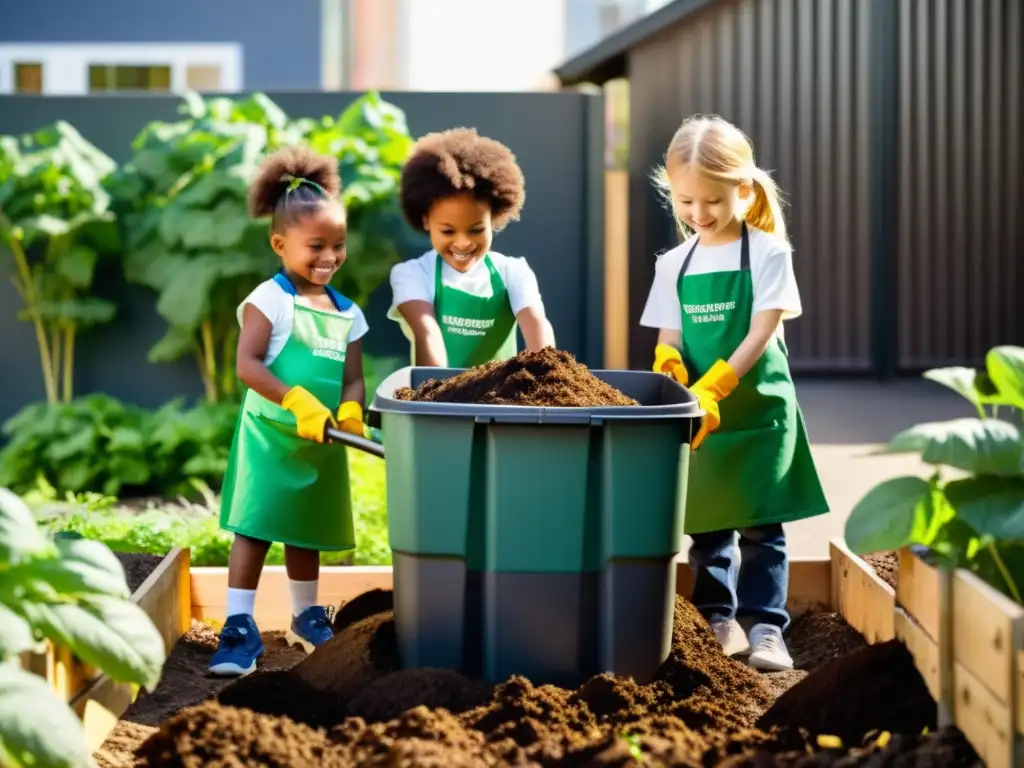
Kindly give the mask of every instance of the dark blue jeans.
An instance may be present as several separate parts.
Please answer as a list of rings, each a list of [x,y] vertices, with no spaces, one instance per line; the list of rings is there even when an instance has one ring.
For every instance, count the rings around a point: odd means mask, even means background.
[[[786,609],[789,567],[785,535],[782,524],[771,524],[739,530],[727,530],[692,535],[689,559],[696,575],[692,601],[706,618],[738,619],[745,624],[763,623],[777,625],[783,632],[788,628],[790,617]],[[739,552],[736,547],[737,532],[739,536]]]

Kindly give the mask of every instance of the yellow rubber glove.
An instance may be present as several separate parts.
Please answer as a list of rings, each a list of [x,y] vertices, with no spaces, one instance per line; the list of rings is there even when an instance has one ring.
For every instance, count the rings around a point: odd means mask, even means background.
[[[691,450],[697,450],[708,435],[719,427],[721,420],[719,407],[718,403],[732,393],[739,384],[739,380],[733,368],[724,360],[718,360],[712,366],[689,390],[696,396],[701,407],[707,413],[697,434],[691,442]]]
[[[337,425],[329,409],[320,402],[317,398],[304,388],[297,386],[287,392],[282,401],[282,407],[294,414],[296,418],[297,431],[300,437],[322,443],[325,439],[325,430],[328,423],[332,426]]]
[[[340,430],[365,438],[362,406],[357,401],[346,401],[341,404],[337,413],[337,421]]]
[[[670,345],[664,344],[657,344],[655,351],[655,358],[653,370],[658,373],[662,373],[673,376],[682,386],[688,386],[688,373],[678,350]]]

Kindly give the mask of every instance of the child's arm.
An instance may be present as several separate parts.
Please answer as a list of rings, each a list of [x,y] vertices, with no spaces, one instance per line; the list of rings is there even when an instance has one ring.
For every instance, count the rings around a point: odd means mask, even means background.
[[[245,385],[273,403],[280,404],[290,388],[269,370],[264,363],[270,341],[272,328],[270,320],[254,304],[246,304],[243,311],[243,321],[237,346],[236,359],[237,376]]]
[[[737,378],[741,378],[752,369],[766,349],[782,318],[784,310],[780,309],[771,309],[758,312],[753,315],[748,333],[742,342],[728,359],[729,364],[735,372]]]
[[[535,352],[546,347],[555,347],[556,343],[553,328],[547,319],[542,307],[531,306],[523,309],[517,314],[516,319],[522,331],[527,350],[531,352]]]
[[[365,408],[366,390],[361,347],[361,338],[348,343],[344,368],[343,383],[341,395],[341,402],[354,402],[358,404],[361,410]]]
[[[414,339],[415,361],[416,366],[447,367],[447,356],[442,333],[436,318],[433,304],[422,300],[413,300],[402,303],[397,308],[413,333]]]

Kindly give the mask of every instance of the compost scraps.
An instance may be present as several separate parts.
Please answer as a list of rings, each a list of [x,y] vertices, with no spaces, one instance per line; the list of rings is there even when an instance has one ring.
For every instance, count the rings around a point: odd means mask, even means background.
[[[342,607],[335,619],[335,638],[288,670],[260,672],[229,685],[215,698],[172,714],[138,749],[134,758],[140,766],[348,766],[352,765],[447,766],[629,766],[656,763],[671,766],[861,765],[840,762],[816,741],[820,703],[830,696],[827,727],[843,733],[851,744],[862,726],[891,731],[932,723],[935,703],[918,695],[921,682],[907,653],[885,646],[843,665],[825,663],[776,703],[765,677],[736,660],[725,658],[706,622],[689,602],[677,596],[671,653],[656,679],[646,684],[605,674],[594,677],[575,690],[535,684],[519,676],[493,686],[449,670],[399,670],[389,592],[373,591]],[[911,738],[881,738],[873,732],[861,752],[882,766],[917,762],[892,762],[889,753],[927,749],[964,758],[971,750],[957,733]],[[869,676],[873,682],[858,699],[857,690]],[[852,700],[849,719],[838,702]]]
[[[430,379],[414,389],[406,387],[396,391],[395,396],[398,400],[433,402],[556,407],[635,406],[639,403],[598,378],[568,351],[546,348],[536,352],[524,351],[505,361],[488,363],[444,380]]]

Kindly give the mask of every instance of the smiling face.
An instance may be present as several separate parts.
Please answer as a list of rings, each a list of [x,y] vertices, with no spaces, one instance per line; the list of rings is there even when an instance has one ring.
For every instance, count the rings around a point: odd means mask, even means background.
[[[480,201],[467,194],[461,194],[439,199],[433,204],[423,221],[423,225],[430,238],[432,246],[446,263],[458,272],[466,272],[485,256],[490,249],[493,238],[490,207],[486,202]]]
[[[668,175],[677,212],[684,223],[695,231],[703,243],[710,245],[727,242],[736,239],[740,234],[742,219],[751,199],[752,187],[746,184],[719,182],[689,165],[682,165],[669,169]]]
[[[346,217],[342,206],[335,201],[329,201],[315,210],[303,216],[283,232],[271,235],[271,245],[282,260],[285,271],[298,290],[302,286],[326,286],[346,259],[346,244],[347,230]]]

